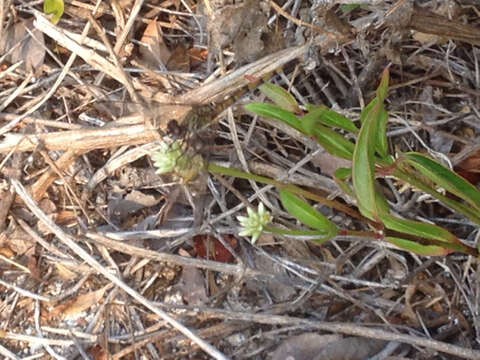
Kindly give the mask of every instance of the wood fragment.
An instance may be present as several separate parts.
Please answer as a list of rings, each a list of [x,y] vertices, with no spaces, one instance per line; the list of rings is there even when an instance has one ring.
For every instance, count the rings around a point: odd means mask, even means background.
[[[428,11],[417,7],[415,7],[408,26],[409,29],[415,30],[423,33],[436,35],[447,39],[463,41],[475,45],[480,45],[480,28],[470,25],[447,19],[447,18]]]

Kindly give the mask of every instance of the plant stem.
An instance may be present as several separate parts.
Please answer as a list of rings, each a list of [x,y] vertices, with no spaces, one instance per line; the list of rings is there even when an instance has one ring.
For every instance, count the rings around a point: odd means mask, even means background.
[[[336,201],[330,200],[303,189],[295,185],[283,183],[270,178],[249,173],[233,168],[228,168],[212,163],[208,163],[207,170],[211,172],[259,182],[262,183],[276,186],[277,188],[286,190],[293,193],[318,202],[329,207],[345,213],[354,218],[374,224],[376,224],[368,219],[367,219],[351,208]]]

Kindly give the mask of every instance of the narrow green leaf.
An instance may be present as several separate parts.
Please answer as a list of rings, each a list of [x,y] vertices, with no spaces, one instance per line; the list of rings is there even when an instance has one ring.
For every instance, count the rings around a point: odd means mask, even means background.
[[[410,152],[402,155],[400,162],[404,161],[412,166],[423,175],[429,178],[429,179],[453,194],[461,198],[475,208],[480,211],[480,192],[469,182],[443,165],[420,153]]]
[[[386,133],[386,127],[388,120],[388,113],[385,109],[383,102],[379,102],[376,96],[363,110],[360,117],[361,123],[363,124],[368,116],[372,116],[376,117],[377,129],[377,133],[376,140],[375,149],[382,158],[388,157],[388,145]],[[373,114],[372,109],[374,112]]]
[[[353,158],[352,175],[354,190],[357,197],[357,204],[362,214],[372,220],[378,220],[377,201],[377,197],[375,185],[375,165],[374,160],[375,146],[377,139],[377,116],[381,109],[381,104],[377,102],[368,113],[362,126],[355,147]]]
[[[282,121],[298,130],[302,131],[301,123],[295,115],[290,112],[283,109],[275,105],[262,103],[252,103],[244,105],[245,109],[259,115],[267,117],[276,119]]]
[[[417,242],[401,238],[395,237],[385,237],[385,240],[401,248],[412,252],[420,255],[429,256],[434,256],[445,255],[451,252],[451,250],[443,248],[439,246],[433,245],[424,245]]]
[[[343,6],[342,4],[340,8],[342,12],[347,12],[355,9],[361,6],[359,5],[361,4],[344,4]]]
[[[324,126],[317,124],[313,130],[313,134],[318,142],[331,154],[350,160],[352,159],[354,144],[350,141],[340,134]],[[251,103],[243,106],[247,110],[262,116],[273,118],[284,122],[290,126],[302,132],[306,132],[297,116],[289,112],[282,109],[275,105],[262,103]]]
[[[378,185],[376,184],[375,183],[376,193],[376,204],[377,214],[381,215],[386,214],[390,214],[390,208],[382,192],[378,189]]]
[[[315,241],[317,244],[321,244],[327,241],[337,234],[325,234],[325,232],[320,230],[300,230],[280,229],[269,226],[265,227],[265,231],[272,233],[288,236],[308,236],[310,241]]]
[[[295,98],[287,91],[283,88],[274,84],[268,82],[259,86],[260,91],[278,106],[287,111],[294,113],[300,112],[299,106]]]
[[[43,10],[45,14],[52,14],[51,22],[54,24],[57,24],[61,17],[64,11],[64,4],[63,0],[44,0],[43,6]]]
[[[296,236],[321,236],[325,235],[325,231],[321,230],[299,230],[283,229],[275,227],[270,226],[266,226],[268,227],[265,227],[265,232],[266,231],[277,234]]]
[[[379,113],[378,117],[377,134],[376,151],[382,159],[388,157],[388,143],[386,133],[386,129],[388,118],[388,113],[383,106]]]
[[[439,241],[449,243],[456,243],[460,241],[455,236],[445,229],[439,226],[427,223],[406,219],[402,219],[385,213],[380,216],[381,220],[387,229],[393,230],[399,232],[428,239],[438,240]]]
[[[389,75],[388,68],[386,68],[382,75],[381,82],[377,90],[377,95],[362,112],[361,117],[363,120],[361,129],[355,147],[352,170],[354,190],[356,194],[358,206],[363,215],[373,220],[377,220],[381,214],[389,212],[387,203],[383,195],[376,190],[375,171],[375,150],[384,158],[388,157],[387,150],[387,145],[385,131],[386,123],[388,116],[383,104],[384,99],[387,95]]]
[[[339,128],[353,133],[357,133],[360,131],[351,120],[346,117],[323,105],[307,105],[308,113],[299,118],[302,124],[306,130],[310,129],[307,134],[311,134],[314,126],[319,123],[332,127]]]
[[[324,126],[318,124],[315,128],[313,133],[318,143],[322,145],[330,154],[349,160],[353,159],[352,158],[355,146],[352,142],[348,140],[343,136],[335,131],[328,128]]]
[[[448,207],[462,214],[471,219],[474,223],[480,224],[480,212],[474,207],[462,202],[456,201],[444,195],[422,181],[417,177],[411,173],[410,169],[401,170],[401,159],[399,159],[396,164],[392,168],[393,170],[392,175],[395,177],[404,181],[426,193],[439,200]]]
[[[375,105],[378,103],[378,98],[376,97],[372,99],[362,111],[360,115],[360,120],[362,125],[364,123],[367,117],[367,116]]]
[[[309,205],[308,203],[297,196],[285,190],[279,190],[281,201],[286,210],[304,224],[312,228],[323,231],[331,236],[337,233],[337,226],[319,212]]]
[[[308,113],[300,117],[299,118],[300,121],[303,129],[307,135],[313,135],[315,128],[319,122],[319,121],[317,116],[313,116],[311,112]]]

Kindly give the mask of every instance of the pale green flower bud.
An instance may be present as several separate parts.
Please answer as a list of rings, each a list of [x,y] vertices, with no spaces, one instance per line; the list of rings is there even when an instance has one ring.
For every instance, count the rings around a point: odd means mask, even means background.
[[[237,219],[240,223],[242,229],[239,234],[241,236],[252,236],[251,242],[254,244],[262,232],[264,228],[271,220],[271,216],[269,212],[265,210],[263,203],[259,203],[257,213],[249,207],[247,207],[247,217],[243,216],[238,216]]]

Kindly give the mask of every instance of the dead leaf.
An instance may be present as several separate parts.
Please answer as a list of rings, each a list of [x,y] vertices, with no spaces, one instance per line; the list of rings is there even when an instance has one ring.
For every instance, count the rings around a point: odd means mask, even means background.
[[[465,178],[473,184],[476,185],[480,180],[480,149],[472,153],[458,164],[455,168],[455,171]]]
[[[405,279],[408,273],[408,268],[406,264],[406,260],[401,257],[399,258],[403,260],[402,261],[397,258],[393,256],[387,256],[390,266],[388,270],[387,271],[387,276],[392,279],[396,280],[400,280]]]
[[[130,193],[126,194],[124,198],[120,197],[120,196],[109,201],[108,206],[108,210],[111,217],[111,221],[117,224],[124,226],[123,221],[130,217],[138,211],[147,207],[151,207],[157,205],[161,201],[161,197],[147,194],[137,190],[132,190]]]
[[[34,240],[24,230],[19,227],[15,226],[13,229],[9,229],[8,232],[3,232],[6,236],[4,244],[11,250],[16,254],[24,254],[31,248],[36,244]]]
[[[64,280],[69,281],[76,279],[78,275],[74,272],[69,269],[61,263],[57,262],[54,263],[54,264],[57,269],[57,272],[60,277]]]
[[[401,52],[397,48],[393,46],[392,41],[387,41],[385,45],[380,49],[379,53],[385,56],[387,60],[391,62],[396,65],[403,66],[402,59],[401,55],[402,56]]]
[[[409,284],[406,289],[405,292],[405,305],[404,310],[402,314],[402,317],[410,320],[413,324],[417,325],[418,324],[418,320],[414,310],[411,303],[411,300],[416,291],[416,284]]]
[[[190,72],[190,59],[189,54],[187,49],[184,44],[180,44],[176,46],[176,47],[169,58],[166,65],[167,69],[171,71]]]
[[[259,253],[252,254],[252,260],[255,264],[257,270],[270,274],[274,274],[275,278],[260,282],[253,279],[247,279],[245,283],[245,288],[255,293],[260,293],[266,289],[276,302],[286,302],[297,296],[297,292],[293,286],[285,284],[281,279],[288,279],[287,271],[280,264],[269,258]]]
[[[236,61],[241,63],[254,61],[263,55],[265,45],[261,37],[263,33],[267,31],[267,19],[256,0],[248,0],[241,4],[229,5],[214,9],[213,14],[207,14],[208,19],[207,28],[211,41],[216,52],[230,45],[234,48]]]
[[[333,177],[335,171],[340,167],[348,168],[352,166],[351,161],[332,155],[325,151],[324,151],[313,157],[312,161],[313,165],[317,166],[323,174]]]
[[[385,25],[398,29],[402,29],[408,26],[410,22],[414,9],[414,4],[413,0],[399,0],[394,4],[390,8],[385,14]]]
[[[55,314],[59,314],[61,313],[63,317],[70,318],[74,317],[78,315],[92,306],[98,304],[104,296],[107,289],[111,287],[111,285],[107,285],[101,289],[83,294],[76,297],[76,298],[65,304],[62,304],[54,308],[51,313]]]
[[[314,333],[305,333],[300,335],[291,337],[284,341],[275,351],[272,356],[272,360],[285,360],[289,359],[302,360],[311,360],[316,356],[322,347],[331,342],[337,341],[341,339],[341,335],[321,335]]]
[[[199,65],[207,60],[208,52],[208,50],[201,48],[195,47],[193,47],[188,50],[189,57],[191,62],[191,67],[194,68],[198,67]]]
[[[16,63],[20,61],[24,61],[22,68],[28,72],[33,72],[36,76],[40,75],[41,67],[44,63],[45,55],[44,38],[43,33],[33,27],[33,19],[29,20],[22,20],[11,26],[4,32],[2,39],[0,39],[0,53],[4,54],[11,50],[7,60],[12,63]]]
[[[36,253],[36,249],[37,248],[33,247],[32,248],[28,250],[27,254],[26,254],[28,259],[27,266],[29,270],[32,277],[38,281],[41,281],[41,271],[40,266],[39,257]]]
[[[0,255],[5,256],[3,257],[10,258],[14,256],[14,255],[13,251],[10,248],[6,247],[0,247]]]
[[[256,60],[265,54],[264,50],[265,46],[263,39],[263,35],[266,31],[267,17],[262,12],[257,9],[249,7],[248,9],[248,13],[245,13],[246,19],[243,23],[238,34],[234,37],[233,46],[232,46],[235,56],[236,61],[240,64],[252,62]]]
[[[7,258],[11,258],[15,256],[15,254],[12,250],[8,245],[9,238],[6,233],[5,231],[1,232],[0,233],[0,255],[1,255]],[[1,191],[0,194],[1,195],[2,195]]]
[[[67,210],[60,210],[57,214],[57,218],[56,220],[58,225],[66,225],[71,224],[77,221],[77,215],[75,211]]]
[[[39,203],[39,206],[42,210],[49,218],[55,222],[56,222],[57,216],[57,208],[54,202],[47,198],[43,198]],[[38,231],[44,236],[50,234],[51,234],[51,229],[42,222],[38,222]]]
[[[413,39],[414,39],[422,44],[427,44],[431,43],[438,44],[443,44],[447,42],[447,39],[441,37],[437,35],[432,34],[428,34],[416,31],[412,34]]]
[[[316,355],[313,359],[316,360],[363,360],[368,358],[379,352],[384,347],[387,342],[370,338],[352,337],[346,337],[346,338],[326,344]]]
[[[153,68],[158,68],[161,64],[165,65],[170,57],[171,54],[168,48],[164,42],[163,35],[161,28],[156,19],[152,19],[148,24],[142,36],[141,41],[147,46],[141,46],[139,50],[145,62]]]
[[[205,285],[205,278],[201,270],[197,268],[193,267],[185,266],[182,271],[180,279],[176,286],[182,294],[184,299],[188,305],[193,306],[200,306],[205,304],[208,299],[206,290]]]
[[[330,7],[331,8],[327,8],[323,16],[324,21],[326,26],[331,29],[342,34],[342,35],[351,37],[354,32],[354,27],[348,23],[345,19],[342,18],[337,15],[334,8]]]
[[[233,256],[228,249],[226,249],[220,241],[214,237],[205,235],[197,235],[193,237],[195,249],[198,256],[202,258],[207,258],[207,250],[206,246],[209,242],[210,244],[209,258],[221,262],[227,262],[231,260]],[[223,235],[224,241],[227,241],[234,250],[238,246],[237,240],[231,236]]]
[[[104,348],[100,345],[98,344],[96,345],[91,347],[87,349],[87,353],[94,359],[92,360],[106,360],[108,359],[108,355]]]

